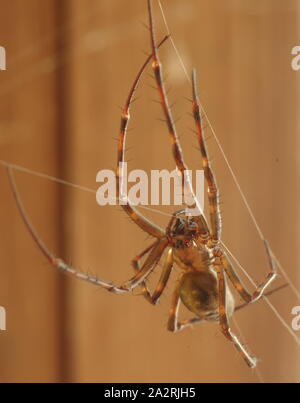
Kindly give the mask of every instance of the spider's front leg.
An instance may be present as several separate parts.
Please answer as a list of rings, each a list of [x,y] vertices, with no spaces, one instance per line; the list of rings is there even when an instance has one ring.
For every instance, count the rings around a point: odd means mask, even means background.
[[[165,86],[164,79],[163,70],[158,51],[158,47],[156,43],[156,39],[153,14],[153,9],[152,0],[148,0],[149,21],[151,46],[152,50],[152,67],[160,102],[169,134],[172,146],[172,152],[178,171],[180,174],[182,194],[185,205],[189,204],[186,199],[191,197],[193,201],[189,208],[197,211],[198,215],[202,212],[202,208],[194,193],[190,177],[188,174],[188,166],[184,160],[183,153],[176,128],[175,123],[167,93]]]
[[[27,228],[38,247],[51,264],[59,270],[67,273],[74,277],[101,287],[111,292],[118,294],[128,293],[143,282],[152,271],[155,266],[160,259],[169,242],[164,238],[165,234],[163,230],[148,220],[134,207],[130,205],[129,201],[122,206],[125,211],[130,217],[139,227],[150,235],[158,239],[141,269],[135,276],[125,283],[119,286],[81,272],[73,268],[63,261],[52,254],[45,245],[39,236],[31,223],[20,198],[13,175],[12,168],[8,166],[8,176],[16,203],[22,218]],[[129,117],[130,106],[132,102],[133,96],[138,86],[140,79],[152,57],[153,56],[149,56],[139,71],[132,86],[123,111],[121,122],[121,126],[118,153],[117,183],[117,195],[122,197],[121,191],[123,182],[122,171],[120,164],[125,162],[125,141]],[[159,44],[160,47],[168,38],[168,35]]]
[[[203,167],[205,176],[208,186],[208,194],[209,208],[211,227],[211,239],[214,244],[218,244],[221,238],[221,218],[219,196],[219,192],[214,173],[211,167],[207,150],[203,134],[203,129],[201,115],[200,104],[197,93],[196,76],[196,71],[193,69],[192,78],[193,104],[193,114],[195,122],[198,141],[201,154]]]
[[[160,227],[153,223],[144,216],[131,204],[126,195],[123,194],[123,185],[124,181],[123,172],[123,168],[125,161],[125,150],[126,138],[130,116],[130,109],[133,98],[145,69],[153,56],[149,56],[148,58],[139,71],[135,79],[130,91],[122,113],[118,147],[118,153],[116,175],[116,193],[123,209],[129,216],[134,223],[151,236],[160,239],[165,235],[163,230]],[[167,35],[158,46],[160,46],[168,39]]]

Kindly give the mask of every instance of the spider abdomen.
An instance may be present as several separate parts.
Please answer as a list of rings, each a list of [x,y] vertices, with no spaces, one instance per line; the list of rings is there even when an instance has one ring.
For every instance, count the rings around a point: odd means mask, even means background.
[[[180,296],[181,300],[188,310],[192,312],[202,319],[213,321],[218,320],[219,315],[218,312],[219,307],[218,288],[218,284],[217,279],[213,272],[209,271],[193,271],[187,272],[182,276],[180,286]],[[228,288],[227,290],[228,315],[231,315],[234,309],[234,300]]]
[[[188,310],[194,313],[201,318],[205,319],[206,316],[215,312],[218,310],[218,289],[217,280],[213,274],[209,272],[200,271],[202,272],[188,272],[184,274],[181,279],[180,290],[180,296],[181,300]]]

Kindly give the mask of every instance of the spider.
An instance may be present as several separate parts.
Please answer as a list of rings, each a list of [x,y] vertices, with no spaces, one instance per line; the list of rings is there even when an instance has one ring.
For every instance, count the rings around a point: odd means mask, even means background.
[[[204,215],[198,210],[199,214],[187,215],[185,210],[180,210],[174,213],[165,231],[146,218],[127,200],[121,204],[124,211],[138,227],[156,240],[140,254],[131,261],[136,274],[120,286],[78,271],[51,253],[44,244],[32,225],[24,208],[10,166],[8,170],[9,178],[17,205],[23,220],[38,247],[54,267],[75,277],[101,287],[112,293],[119,294],[128,293],[141,286],[143,296],[153,305],[157,304],[167,285],[175,264],[180,271],[173,294],[167,327],[169,331],[176,332],[200,322],[209,321],[218,323],[223,334],[236,348],[249,367],[256,367],[257,359],[250,354],[230,328],[229,321],[235,311],[257,301],[264,295],[270,295],[264,293],[277,276],[276,269],[268,243],[264,241],[270,267],[265,279],[252,294],[248,292],[229,260],[222,246],[221,237],[221,216],[219,202],[219,192],[214,173],[210,164],[203,134],[201,108],[197,93],[196,72],[192,71],[192,103],[193,113],[205,177],[207,183],[210,223],[210,228]],[[117,195],[121,198],[123,180],[121,167],[125,160],[125,144],[132,100],[146,67],[151,61],[162,109],[164,114],[172,146],[172,152],[178,170],[182,178],[182,190],[186,185],[183,179],[188,168],[184,160],[164,84],[162,65],[159,58],[159,49],[168,38],[167,35],[158,45],[156,41],[152,0],[147,0],[152,52],[139,71],[130,91],[122,113],[118,147],[116,178]],[[164,259],[160,278],[153,292],[149,291],[146,281],[155,268],[162,259]],[[195,316],[181,323],[178,318],[180,302]],[[246,304],[236,307],[234,298],[228,284],[228,279]],[[196,197],[192,206],[198,208]],[[146,256],[144,263],[139,263]],[[190,182],[186,186],[191,187]]]

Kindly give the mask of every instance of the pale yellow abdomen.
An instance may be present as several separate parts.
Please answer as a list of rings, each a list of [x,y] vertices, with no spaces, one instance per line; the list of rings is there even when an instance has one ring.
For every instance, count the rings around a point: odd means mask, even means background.
[[[181,300],[188,310],[192,312],[202,319],[207,320],[214,321],[218,320],[219,299],[218,292],[218,284],[216,275],[212,270],[208,269],[207,271],[197,271],[199,272],[192,271],[186,272],[182,277],[180,281],[180,296]],[[234,311],[234,299],[229,289],[227,288],[226,302],[227,306],[227,313],[230,317]]]

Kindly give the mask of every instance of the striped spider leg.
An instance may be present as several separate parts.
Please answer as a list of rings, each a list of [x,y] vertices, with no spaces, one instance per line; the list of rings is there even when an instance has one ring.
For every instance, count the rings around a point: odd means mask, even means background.
[[[147,249],[148,255],[143,265],[135,274],[132,278],[121,285],[117,285],[103,280],[97,277],[81,272],[70,266],[61,259],[53,255],[48,249],[36,231],[30,220],[21,200],[14,177],[12,168],[8,167],[8,176],[16,203],[21,216],[28,230],[38,247],[50,263],[57,269],[79,279],[101,287],[112,293],[118,294],[122,294],[130,292],[142,283],[146,279],[156,266],[168,245],[168,241],[164,231],[141,215],[135,207],[131,205],[129,201],[121,203],[123,209],[140,228],[151,236],[156,238],[156,242],[150,246],[152,247]],[[131,89],[122,113],[120,135],[118,151],[118,164],[116,174],[117,194],[120,195],[120,189],[122,189],[122,177],[120,169],[120,163],[124,162],[125,154],[125,143],[127,128],[129,120],[129,113],[132,100],[141,78],[147,66],[151,60],[151,55],[145,62],[139,71]],[[160,46],[168,39],[168,35],[161,41]]]
[[[269,259],[270,271],[265,280],[252,295],[245,288],[229,261],[221,246],[221,217],[219,203],[219,193],[215,177],[210,165],[203,135],[200,108],[196,87],[196,74],[194,69],[192,76],[193,106],[193,112],[205,176],[208,186],[208,195],[211,229],[209,230],[204,216],[200,214],[196,217],[183,217],[181,212],[175,213],[174,221],[171,225],[170,236],[173,247],[173,258],[181,270],[173,296],[168,325],[169,330],[175,332],[201,320],[214,321],[218,322],[224,335],[232,342],[249,367],[255,367],[257,361],[246,349],[230,328],[229,321],[235,310],[235,302],[227,283],[227,276],[246,303],[253,303],[263,296],[264,292],[270,285],[276,277],[276,269],[268,243],[264,241]],[[152,0],[147,0],[149,15],[152,52],[152,65],[162,108],[171,140],[174,159],[177,167],[182,176],[182,180],[187,169],[179,141],[164,85],[162,66],[159,57],[155,37],[153,17]],[[178,313],[180,301],[192,312],[198,316],[184,323],[178,322]]]

